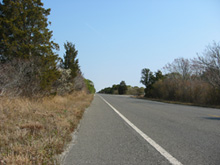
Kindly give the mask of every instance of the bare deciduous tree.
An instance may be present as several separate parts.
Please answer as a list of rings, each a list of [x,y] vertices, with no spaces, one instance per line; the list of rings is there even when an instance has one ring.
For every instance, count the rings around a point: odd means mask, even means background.
[[[177,74],[176,75],[180,74],[178,75],[181,75],[182,79],[185,80],[189,79],[190,76],[192,72],[191,69],[190,65],[190,61],[187,59],[182,58],[179,58],[175,59],[172,63],[168,63],[164,68],[164,70],[166,70],[170,73],[179,73]]]
[[[204,75],[210,84],[214,87],[220,89],[220,44],[215,42],[213,42],[213,45],[211,45],[207,46],[206,50],[204,51],[203,55],[198,55],[198,58],[195,60],[200,67],[200,70],[202,70]]]

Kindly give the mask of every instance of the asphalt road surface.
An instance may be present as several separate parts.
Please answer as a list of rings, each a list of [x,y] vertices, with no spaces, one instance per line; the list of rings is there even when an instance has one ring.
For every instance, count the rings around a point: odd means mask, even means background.
[[[165,165],[169,164],[200,165],[220,165],[220,110],[218,109],[196,107],[170,104],[131,98],[127,96],[105,95],[100,95],[96,94],[91,105],[86,111],[75,139],[74,144],[71,148],[64,161],[64,165],[143,165]]]

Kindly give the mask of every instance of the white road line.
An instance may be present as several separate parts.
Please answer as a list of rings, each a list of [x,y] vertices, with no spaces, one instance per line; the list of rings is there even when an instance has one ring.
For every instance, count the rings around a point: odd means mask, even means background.
[[[182,163],[180,162],[175,158],[159,145],[153,140],[144,133],[132,123],[116,109],[102,97],[103,96],[98,95],[101,99],[113,109],[125,122],[129,125],[139,134],[150,144],[162,155],[172,164],[175,165],[182,165]]]

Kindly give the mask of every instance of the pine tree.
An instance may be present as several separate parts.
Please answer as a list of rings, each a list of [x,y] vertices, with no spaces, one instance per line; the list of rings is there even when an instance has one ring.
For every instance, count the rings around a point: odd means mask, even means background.
[[[126,81],[121,81],[118,88],[118,92],[120,95],[125,94],[126,94],[127,90],[127,86],[125,82]]]
[[[150,97],[152,96],[151,91],[153,87],[153,85],[155,81],[155,77],[151,71],[149,71],[151,70],[147,68],[143,68],[141,74],[142,74],[140,82],[144,85],[145,85],[146,89],[145,87],[145,97]]]
[[[0,2],[0,61],[5,62],[10,61],[17,58],[22,59],[36,59],[33,65],[39,65],[39,76],[42,82],[42,87],[46,88],[52,85],[53,81],[55,81],[58,76],[58,72],[56,68],[57,63],[58,55],[54,53],[54,49],[58,50],[59,46],[51,40],[52,38],[52,32],[48,28],[49,23],[47,17],[50,13],[50,9],[44,9],[41,0],[4,0]]]
[[[64,58],[63,65],[64,69],[71,69],[71,74],[72,78],[75,78],[77,75],[78,70],[79,72],[79,68],[78,59],[76,59],[78,52],[75,48],[75,45],[70,42],[67,41],[67,43],[64,43],[64,47],[66,51],[63,58]]]
[[[44,9],[41,0],[4,0],[0,5],[0,24],[1,22],[0,30],[1,54],[2,58],[9,60],[16,57],[26,58],[34,56],[45,56],[53,54],[52,48],[58,49],[58,45],[51,40],[52,36],[52,32],[47,27],[49,23],[47,17],[50,13],[50,9]]]

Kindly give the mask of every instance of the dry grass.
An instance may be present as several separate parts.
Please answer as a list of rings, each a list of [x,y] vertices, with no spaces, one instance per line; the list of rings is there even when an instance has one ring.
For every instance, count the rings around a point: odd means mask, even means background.
[[[52,98],[44,98],[40,100],[17,99],[0,98],[0,165],[8,164],[29,165],[31,164],[38,165],[60,164],[56,155],[62,153],[66,144],[71,140],[71,133],[73,132],[82,116],[86,106],[87,108],[94,97],[83,92],[78,92],[71,95],[63,96],[56,96]]]

